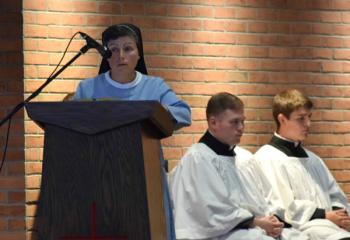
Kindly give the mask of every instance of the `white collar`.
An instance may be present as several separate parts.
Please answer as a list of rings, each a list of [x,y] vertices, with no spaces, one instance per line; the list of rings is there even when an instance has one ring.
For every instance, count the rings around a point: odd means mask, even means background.
[[[142,74],[140,72],[136,71],[136,76],[134,80],[130,82],[126,83],[121,83],[117,82],[112,79],[111,79],[110,75],[110,71],[108,71],[105,73],[105,77],[108,83],[115,87],[122,89],[127,89],[131,88],[135,86],[140,82],[142,78]]]
[[[291,140],[284,137],[283,137],[276,132],[274,132],[274,135],[277,137],[286,141],[294,143],[294,145],[295,147],[299,145],[300,143],[301,142],[296,142]]]

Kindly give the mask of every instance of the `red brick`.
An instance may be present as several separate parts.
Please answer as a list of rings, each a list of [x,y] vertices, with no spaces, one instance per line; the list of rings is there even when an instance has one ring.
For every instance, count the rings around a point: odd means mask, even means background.
[[[343,68],[343,65],[337,62],[333,62],[329,61],[330,62],[323,62],[322,64],[322,68],[324,72],[342,72]]]
[[[240,10],[236,12],[236,18],[239,19],[256,19],[257,15],[257,10],[254,8],[244,8],[240,9]]]
[[[26,140],[25,138],[26,143],[26,147],[30,148],[31,147],[38,147],[43,146],[44,139],[43,136],[37,136],[33,135],[31,136],[26,136]]]
[[[312,54],[312,58],[317,59],[317,58],[326,59],[331,59],[333,56],[333,50],[329,49],[315,48],[317,49],[313,49]],[[336,52],[334,52],[334,57],[337,58]],[[335,49],[334,51],[336,51]]]
[[[77,86],[77,85],[76,81],[70,80],[58,80],[56,79],[44,88],[43,91],[44,92],[58,93],[63,92],[74,92]],[[28,80],[27,82],[26,80],[25,91],[26,92],[32,92],[39,88],[44,82],[45,81],[36,81]]]
[[[194,142],[193,143],[193,138],[191,134],[187,134],[183,135],[176,134],[166,139],[162,140],[162,145],[166,147],[170,146],[174,147],[191,146]]]
[[[75,1],[73,2],[72,3],[72,7],[74,12],[94,13],[98,11],[99,4],[97,2],[91,1]]]
[[[48,36],[49,28],[45,26],[31,25],[24,25],[23,29],[23,33],[24,37],[42,37],[46,38]]]
[[[342,182],[346,182],[350,181],[350,174],[349,174],[350,172],[348,171],[336,171],[338,172],[334,172],[333,174],[337,180],[337,181]]]
[[[107,14],[113,14],[118,15],[116,14],[121,14],[121,4],[119,2],[115,2],[113,1],[111,2],[99,2],[98,7],[98,12],[101,12]],[[154,4],[153,7],[155,7]]]
[[[10,177],[0,177],[0,189],[4,189],[8,188],[15,189],[23,189],[24,185],[24,179],[20,177],[12,176]]]
[[[27,204],[26,207],[26,217],[31,217],[36,216],[37,209],[37,205],[31,204]]]
[[[293,23],[295,24],[291,24],[291,32],[297,34],[310,34],[312,31],[312,25],[307,23]]]
[[[200,6],[192,6],[191,9],[191,16],[196,17],[201,17],[212,18],[214,15],[215,9],[212,8],[214,7]]]
[[[40,188],[41,180],[41,175],[27,175],[26,178],[26,189],[36,189]]]
[[[159,47],[159,54],[172,55],[182,55],[182,44],[161,44]]]
[[[18,161],[14,162],[8,162],[6,165],[6,169],[8,177],[9,176],[13,175],[14,176],[19,176],[24,174],[24,165],[22,161]],[[7,158],[8,160],[12,160],[13,161],[12,159]],[[21,153],[20,155],[22,155]]]
[[[193,32],[192,35],[192,41],[195,42],[201,42],[210,43],[215,42],[215,33],[211,32],[204,32],[200,31],[202,32]]]
[[[45,0],[38,0],[36,1],[23,1],[23,9],[30,10],[47,10],[47,1]]]
[[[167,7],[167,15],[170,16],[184,17],[188,17],[191,16],[191,8],[188,6],[183,6],[171,5]]]
[[[348,34],[349,29],[350,31],[350,27],[348,26],[338,25],[340,26],[335,26],[334,29],[334,33],[337,35],[342,35],[347,36]]]
[[[4,239],[9,240],[26,240],[26,236],[25,231],[15,231],[13,232],[0,232],[0,238],[6,240]]]
[[[87,24],[89,25],[102,26],[106,26],[111,25],[111,20],[109,16],[102,16],[91,15],[87,16]]]
[[[0,216],[13,216],[11,217],[19,216],[23,216],[23,215],[25,211],[24,206],[16,205],[0,205]]]
[[[38,42],[40,42],[36,39],[26,39],[26,41],[24,41],[23,45],[23,49],[26,50],[37,50],[38,48]]]
[[[300,12],[296,10],[282,10],[280,11],[279,20],[282,21],[294,21],[299,18],[298,17],[298,16]]]
[[[334,78],[334,83],[337,84],[345,85],[350,84],[350,76],[344,75],[336,75]]]
[[[321,15],[321,21],[323,22],[340,23],[342,20],[342,13],[340,12],[322,12]]]
[[[66,26],[62,27],[58,27],[50,26],[51,27],[46,30],[44,37],[47,35],[51,38],[69,38],[73,36],[73,32],[71,27]]]
[[[199,133],[201,134],[205,132],[207,128],[207,122],[205,121],[198,122],[197,120],[197,122],[193,122],[191,126],[189,127],[184,128],[183,131],[186,133]]]
[[[257,13],[257,19],[266,21],[268,20],[275,21],[277,20],[279,15],[280,15],[279,12],[274,9],[259,9],[259,11]]]
[[[8,192],[2,189],[2,191],[0,193],[0,203],[7,203],[8,201]],[[0,219],[0,226],[1,224],[1,217]]]
[[[342,38],[336,37],[323,37],[321,41],[322,42],[322,46],[327,47],[343,47],[344,43],[344,40]]]
[[[344,12],[340,13],[342,14],[342,21],[345,23],[349,23],[350,21],[350,13],[348,12]]]
[[[24,64],[45,64],[49,63],[49,55],[46,53],[27,53],[25,54],[24,55]]]
[[[147,4],[145,7],[145,11],[146,15],[159,16],[165,16],[167,13],[167,5],[163,4],[164,5],[158,4]]]
[[[21,192],[9,192],[8,195],[8,201],[12,203],[24,203],[25,201],[25,192],[23,191],[19,191]]]
[[[23,219],[10,219],[8,225],[8,229],[11,231],[25,230],[26,226],[25,220]]]
[[[237,68],[240,70],[256,70],[261,68],[261,62],[256,60],[241,60],[237,62]]]
[[[181,152],[182,154],[181,148],[163,148],[164,156],[164,158],[168,160],[175,159],[180,159],[182,156]]]
[[[269,28],[269,32],[274,33],[290,33],[291,29],[291,25],[288,23],[270,23]]]
[[[334,0],[333,2],[332,0],[332,5],[330,6],[334,9],[336,9],[344,11],[345,10],[350,9],[350,3],[347,1],[338,0]]]
[[[42,149],[32,148],[28,148],[26,149],[25,150],[25,159],[28,161],[41,161],[42,159],[43,153]]]
[[[187,43],[188,42],[192,42],[192,33],[189,31],[174,31],[173,33],[172,31],[169,37],[171,42],[183,42]]]
[[[205,107],[209,99],[209,97],[207,96],[186,96],[182,98],[191,106],[196,107]]]
[[[328,159],[330,160],[325,160],[325,162],[327,166],[330,170],[345,170],[350,169],[350,162],[345,160],[337,159]]]
[[[266,33],[268,30],[268,25],[265,23],[251,23],[249,24],[248,25],[248,30],[249,32],[258,33]]]
[[[145,6],[144,4],[132,3],[123,3],[122,6],[122,13],[126,15],[129,14],[143,14],[145,11]]]
[[[226,23],[225,30],[231,32],[246,32],[247,30],[247,26],[248,24],[244,22],[236,21],[232,21],[233,20],[229,21],[226,21]]]
[[[246,35],[236,34],[236,42],[237,44],[246,45],[255,45],[260,43],[260,37],[256,35]],[[231,36],[232,40],[234,35]],[[231,42],[234,43],[235,43],[235,41]]]
[[[50,0],[47,1],[48,9],[48,10],[55,11],[64,11],[68,12],[73,11],[73,4],[72,2],[63,0],[64,1]]]
[[[336,59],[345,60],[349,60],[350,58],[350,50],[347,50],[343,49],[341,50],[334,50],[334,58]]]
[[[33,189],[35,190],[29,189],[31,190],[26,189],[26,203],[33,203],[38,202],[40,195],[40,190],[38,189]]]
[[[154,70],[150,71],[150,75],[158,76],[162,77],[167,81],[178,81],[182,80],[182,71],[180,70],[170,70],[163,69],[159,70]]]
[[[40,162],[27,162],[25,165],[25,170],[26,174],[40,174],[42,171],[42,163]]]
[[[272,100],[271,97],[264,97],[262,96],[257,99],[257,98],[250,97],[246,99],[244,98],[245,107],[254,108],[258,107],[263,108],[271,108],[272,104]]]
[[[223,20],[204,20],[203,23],[203,29],[206,31],[224,31],[226,28],[226,22]]]
[[[293,55],[292,49],[284,48],[270,48],[269,51],[269,57],[272,58],[291,58]]]
[[[222,59],[210,58],[195,58],[193,62],[193,67],[196,69],[207,69],[211,67],[216,65],[217,63],[222,61]],[[188,68],[192,68],[192,65],[191,67]]]
[[[7,220],[3,219],[0,218],[0,231],[3,231],[8,229],[8,224]]]

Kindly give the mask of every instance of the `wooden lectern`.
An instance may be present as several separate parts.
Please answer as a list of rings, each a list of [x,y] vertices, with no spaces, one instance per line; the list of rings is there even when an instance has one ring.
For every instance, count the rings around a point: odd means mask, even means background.
[[[96,101],[92,102],[47,102],[27,103],[26,107],[29,117],[41,126],[45,131],[44,154],[41,188],[34,227],[39,239],[45,240],[68,239],[98,239],[161,240],[166,239],[166,227],[163,200],[160,139],[171,135],[174,127],[172,119],[165,109],[156,101]]]

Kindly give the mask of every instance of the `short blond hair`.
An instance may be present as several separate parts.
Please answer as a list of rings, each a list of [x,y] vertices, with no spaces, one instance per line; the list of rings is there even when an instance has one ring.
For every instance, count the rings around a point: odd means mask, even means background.
[[[273,112],[273,117],[277,125],[277,129],[279,129],[280,125],[279,121],[278,120],[278,114],[282,114],[289,119],[291,113],[295,110],[302,107],[307,109],[311,109],[313,108],[313,104],[311,100],[305,95],[303,93],[296,89],[288,89],[281,92],[274,97],[273,102],[272,110]]]

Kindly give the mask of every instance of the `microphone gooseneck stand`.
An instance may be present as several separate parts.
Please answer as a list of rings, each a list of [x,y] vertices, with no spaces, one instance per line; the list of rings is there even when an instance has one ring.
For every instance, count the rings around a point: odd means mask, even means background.
[[[36,90],[28,97],[13,108],[10,113],[5,116],[1,121],[0,124],[0,128],[4,123],[8,121],[9,122],[6,137],[5,145],[2,158],[0,164],[0,174],[3,167],[6,157],[7,148],[8,144],[11,121],[12,117],[22,108],[24,107],[26,103],[27,103],[38,95],[39,95],[42,90],[62,72],[70,65],[79,57],[83,54],[87,52],[90,48],[94,48],[94,46],[91,46],[88,42],[86,45],[82,47],[78,53],[68,62],[59,69],[56,73],[52,75]]]
[[[14,107],[10,113],[2,119],[0,123],[0,127],[6,122],[23,107],[27,103],[38,95],[39,95],[42,90],[62,72],[69,66],[79,57],[83,54],[87,52],[90,48],[94,48],[88,44],[86,44],[86,45],[82,47],[78,53],[68,62],[64,65],[53,75],[48,78],[47,79],[43,84],[28,97],[23,101]]]

